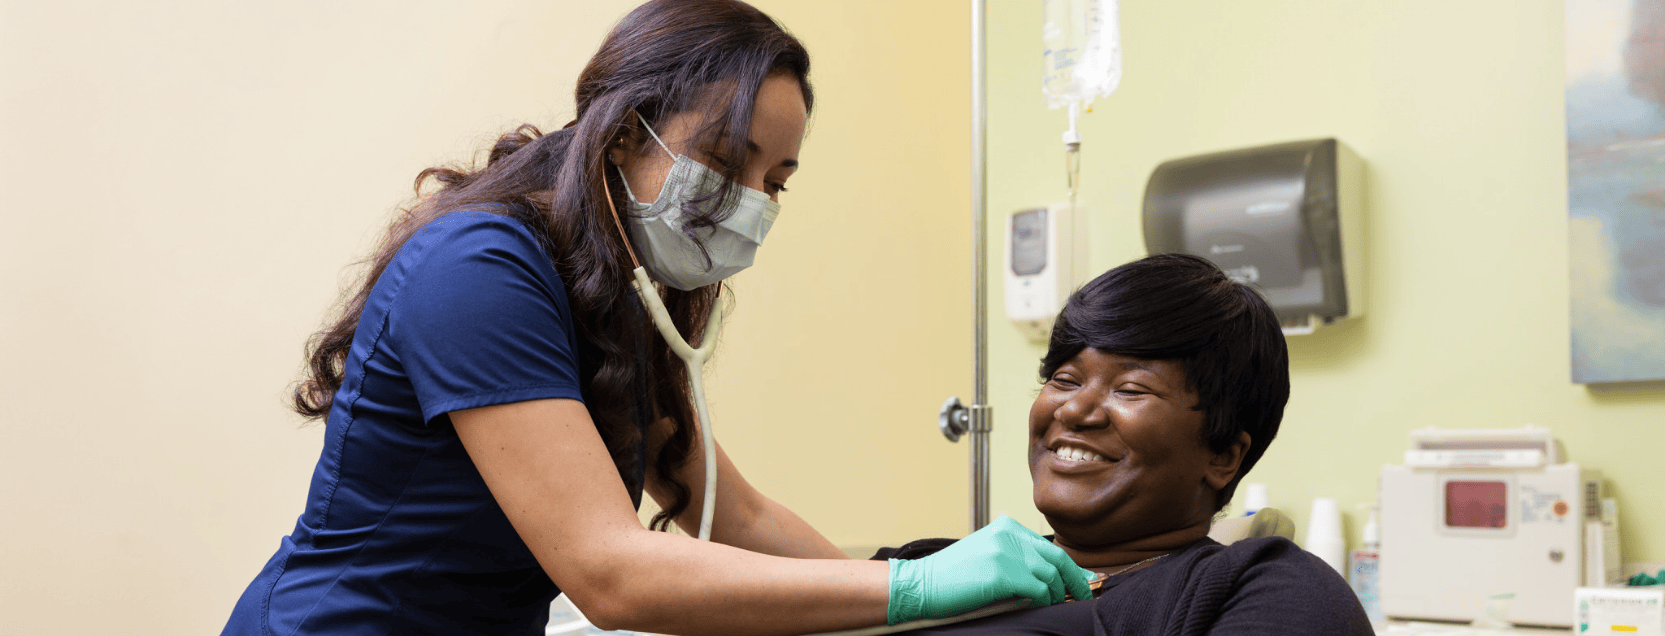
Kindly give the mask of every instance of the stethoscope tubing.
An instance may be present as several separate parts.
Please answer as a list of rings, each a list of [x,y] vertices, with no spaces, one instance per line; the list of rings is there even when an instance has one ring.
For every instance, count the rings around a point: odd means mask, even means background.
[[[709,541],[713,522],[716,499],[717,463],[712,421],[708,412],[703,385],[703,366],[713,353],[721,323],[721,307],[713,305],[699,347],[691,347],[678,331],[645,269],[637,266],[633,272],[633,284],[658,331],[673,351],[686,365],[701,430],[705,466],[706,480],[698,539]]]

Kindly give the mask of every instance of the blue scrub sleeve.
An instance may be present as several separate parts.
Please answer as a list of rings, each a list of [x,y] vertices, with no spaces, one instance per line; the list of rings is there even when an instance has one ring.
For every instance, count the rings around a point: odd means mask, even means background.
[[[581,399],[573,320],[561,280],[525,227],[512,218],[481,212],[458,212],[434,222],[413,236],[403,250],[417,250],[410,259],[396,258],[406,264],[401,289],[393,299],[388,318],[388,345],[411,381],[426,424],[451,411],[546,398]]]

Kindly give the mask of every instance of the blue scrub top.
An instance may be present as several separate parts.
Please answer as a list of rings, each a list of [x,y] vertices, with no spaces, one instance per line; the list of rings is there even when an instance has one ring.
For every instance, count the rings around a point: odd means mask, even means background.
[[[451,425],[449,411],[546,398],[582,399],[577,336],[563,284],[527,228],[512,217],[472,211],[448,214],[420,230],[399,250],[367,298],[328,419],[323,450],[313,476],[304,513],[235,607],[224,634],[494,634],[542,635],[551,601],[558,592],[494,500]],[[643,468],[641,447],[632,475],[621,475],[639,506]]]

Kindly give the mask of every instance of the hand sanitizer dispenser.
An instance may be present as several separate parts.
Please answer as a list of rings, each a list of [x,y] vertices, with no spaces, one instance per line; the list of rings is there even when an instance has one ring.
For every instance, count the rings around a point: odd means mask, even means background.
[[[1047,341],[1054,320],[1068,298],[1088,270],[1086,240],[1086,213],[1077,206],[1060,203],[1049,206],[1020,210],[1011,214],[1007,224],[1004,276],[1006,314],[1026,339],[1034,341]]]
[[[1311,333],[1317,326],[1364,313],[1361,167],[1355,155],[1336,139],[1317,139],[1226,151],[1171,160],[1158,165],[1148,181],[1143,208],[1144,238],[1150,253],[1184,252],[1210,259],[1234,279],[1254,285],[1265,294],[1288,334]]]

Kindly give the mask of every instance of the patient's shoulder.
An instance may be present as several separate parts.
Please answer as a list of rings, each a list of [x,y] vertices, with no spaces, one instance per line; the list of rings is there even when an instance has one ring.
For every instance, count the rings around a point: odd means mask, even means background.
[[[1216,544],[1204,549],[1210,552],[1206,559],[1220,559],[1225,562],[1249,565],[1258,564],[1271,564],[1277,567],[1307,568],[1320,567],[1335,571],[1317,557],[1307,552],[1288,539],[1274,536],[1242,539],[1227,545]]]
[[[1190,577],[1232,581],[1232,586],[1249,593],[1271,593],[1325,591],[1352,597],[1351,590],[1342,576],[1320,558],[1306,551],[1287,539],[1279,537],[1242,539],[1229,545],[1204,546],[1191,569]]]
[[[1235,590],[1224,598],[1217,625],[1223,634],[1296,633],[1329,634],[1372,634],[1361,605],[1341,574],[1319,558],[1284,538],[1270,537],[1242,540],[1216,549],[1197,564],[1212,573],[1233,581]]]
[[[909,559],[917,559],[929,556],[955,543],[957,539],[941,538],[930,538],[912,541],[897,547],[882,547],[868,560]]]

